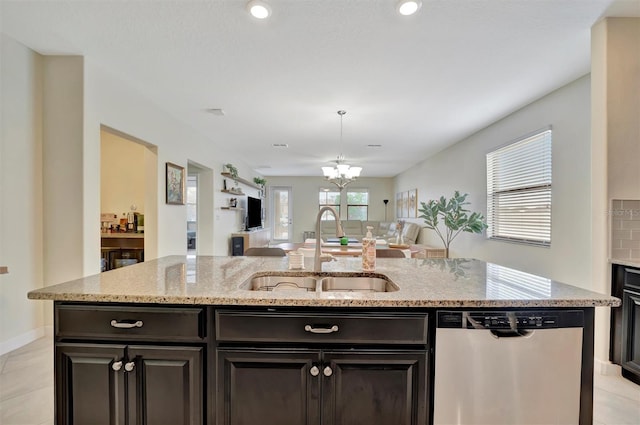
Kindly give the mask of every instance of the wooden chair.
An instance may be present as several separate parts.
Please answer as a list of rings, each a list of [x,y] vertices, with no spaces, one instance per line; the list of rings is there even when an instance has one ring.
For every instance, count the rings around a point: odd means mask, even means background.
[[[376,257],[383,258],[406,258],[406,257],[403,251],[399,249],[387,248],[389,249],[376,249]]]
[[[278,256],[283,257],[287,255],[284,250],[280,248],[274,247],[252,247],[245,250],[244,255],[247,256]]]

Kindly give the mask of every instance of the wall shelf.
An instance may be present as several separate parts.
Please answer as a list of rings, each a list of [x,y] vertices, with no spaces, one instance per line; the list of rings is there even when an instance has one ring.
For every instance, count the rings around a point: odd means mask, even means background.
[[[243,179],[244,178],[239,177],[233,178],[231,174],[227,172],[221,172],[221,175],[227,178],[229,178],[243,184],[252,188],[260,190],[264,188],[263,187],[258,185],[251,181]]]
[[[234,195],[243,196],[246,194],[242,192],[240,192],[232,191],[227,189],[222,189],[221,192]]]

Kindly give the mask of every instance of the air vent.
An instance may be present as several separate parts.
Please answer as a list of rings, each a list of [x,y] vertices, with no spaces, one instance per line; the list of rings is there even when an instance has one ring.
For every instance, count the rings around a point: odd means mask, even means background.
[[[284,143],[273,143],[272,146],[276,148],[288,148],[288,144]]]
[[[367,144],[366,146],[369,148],[380,148],[383,146],[380,144]]]

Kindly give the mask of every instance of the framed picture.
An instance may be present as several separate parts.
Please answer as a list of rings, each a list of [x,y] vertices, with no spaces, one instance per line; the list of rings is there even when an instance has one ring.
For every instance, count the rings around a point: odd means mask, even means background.
[[[175,164],[167,162],[166,165],[166,204],[185,205],[185,168]]]
[[[403,192],[400,192],[396,193],[396,218],[400,218],[403,217],[403,204],[404,206]]]
[[[408,191],[407,207],[408,211],[407,212],[407,217],[412,218],[416,218],[417,216],[417,202],[418,204],[417,197],[417,189],[413,189]]]

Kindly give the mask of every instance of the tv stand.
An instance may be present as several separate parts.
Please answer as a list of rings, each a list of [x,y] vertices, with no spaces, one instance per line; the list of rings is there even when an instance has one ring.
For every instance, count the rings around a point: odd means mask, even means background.
[[[248,248],[255,247],[265,247],[269,245],[271,234],[269,228],[262,228],[246,231],[237,232],[231,234],[231,237],[243,237],[243,245],[245,252]]]

